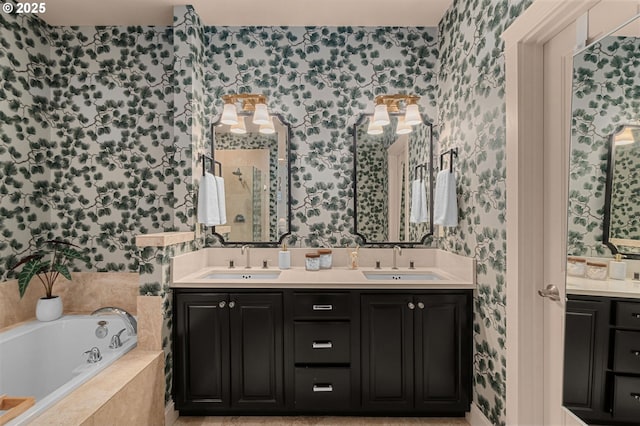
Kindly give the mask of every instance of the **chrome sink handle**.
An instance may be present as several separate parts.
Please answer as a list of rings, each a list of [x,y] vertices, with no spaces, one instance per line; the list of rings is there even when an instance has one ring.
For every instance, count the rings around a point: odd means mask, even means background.
[[[98,347],[93,347],[89,350],[84,352],[84,354],[88,354],[87,363],[96,363],[102,360],[102,356]]]
[[[121,337],[120,337],[123,332],[126,331],[126,328],[123,328],[116,334],[112,336],[109,348],[114,349],[120,348],[122,345]]]
[[[135,336],[137,333],[137,322],[135,318],[129,313],[125,310],[121,308],[115,307],[104,307],[98,309],[91,313],[91,315],[97,315],[110,314],[114,313],[121,317],[124,320],[125,326],[130,336]]]

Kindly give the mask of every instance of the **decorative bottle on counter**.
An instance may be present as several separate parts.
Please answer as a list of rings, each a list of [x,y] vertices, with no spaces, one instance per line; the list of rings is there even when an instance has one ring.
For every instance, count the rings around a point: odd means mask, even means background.
[[[286,243],[283,243],[281,252],[279,250],[278,263],[279,269],[283,270],[286,269],[290,269],[291,265],[291,258],[290,253],[287,249]]]

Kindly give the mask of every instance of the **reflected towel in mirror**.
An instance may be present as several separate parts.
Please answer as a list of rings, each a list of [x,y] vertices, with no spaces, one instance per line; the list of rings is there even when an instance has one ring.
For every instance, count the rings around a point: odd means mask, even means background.
[[[434,224],[443,226],[454,227],[458,225],[458,213],[456,191],[456,177],[455,172],[451,172],[447,169],[440,171],[437,176],[436,182],[434,202]]]
[[[417,179],[412,182],[411,195],[410,223],[418,223],[429,222],[428,214],[426,190],[425,181]]]
[[[214,226],[226,223],[226,208],[224,186],[224,182],[223,178],[214,176],[210,173],[205,173],[200,182],[198,198],[198,222],[207,226]]]

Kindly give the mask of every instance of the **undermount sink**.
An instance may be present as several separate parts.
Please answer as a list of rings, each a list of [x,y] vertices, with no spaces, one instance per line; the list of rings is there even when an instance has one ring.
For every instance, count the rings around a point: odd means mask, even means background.
[[[369,280],[400,280],[398,281],[417,280],[425,281],[432,280],[442,280],[443,278],[435,273],[429,272],[416,273],[408,272],[363,272],[364,276]]]
[[[237,272],[216,272],[207,274],[202,277],[202,279],[229,280],[250,280],[273,279],[277,279],[281,273],[278,271],[258,271],[260,272],[247,271]]]

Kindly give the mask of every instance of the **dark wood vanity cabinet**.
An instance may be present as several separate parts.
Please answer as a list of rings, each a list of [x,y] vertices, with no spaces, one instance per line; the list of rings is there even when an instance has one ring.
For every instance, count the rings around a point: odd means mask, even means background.
[[[275,290],[235,291],[174,289],[174,399],[178,410],[184,415],[237,413],[258,414],[349,414],[462,415],[469,410],[471,397],[472,291],[456,290],[383,292],[314,290]]]
[[[471,398],[471,299],[469,294],[407,294],[389,295],[383,294],[363,295],[361,304],[362,314],[362,400],[364,409],[374,411],[411,411],[446,414],[462,413],[469,410]]]
[[[589,424],[638,424],[640,417],[640,302],[629,299],[588,296],[569,296],[566,312],[564,382],[564,405]]]
[[[283,355],[283,314],[281,293],[248,293],[176,292],[174,299],[175,324],[174,345],[174,394],[176,409],[194,414],[222,410],[237,409],[250,412],[281,408],[284,404]]]

